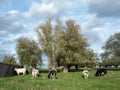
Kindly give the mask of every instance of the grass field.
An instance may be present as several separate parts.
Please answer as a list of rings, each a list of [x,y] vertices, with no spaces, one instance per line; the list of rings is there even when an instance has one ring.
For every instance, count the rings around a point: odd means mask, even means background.
[[[10,77],[0,78],[0,90],[120,90],[120,71],[116,71],[108,70],[108,73],[106,77],[98,77],[98,78],[94,76],[94,73],[97,71],[91,69],[90,71],[89,69],[90,75],[88,79],[83,79],[85,78],[81,77],[82,73],[82,71],[77,72],[61,73],[57,73],[57,75],[58,79],[54,80],[49,80],[47,77],[47,75],[48,73],[41,72],[40,78],[39,76],[37,79],[33,79],[31,75],[31,74],[25,76],[19,75],[21,76],[14,76]]]

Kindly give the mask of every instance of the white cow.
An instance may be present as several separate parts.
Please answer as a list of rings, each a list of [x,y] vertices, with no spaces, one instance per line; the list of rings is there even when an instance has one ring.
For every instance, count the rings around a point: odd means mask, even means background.
[[[23,73],[24,76],[26,73],[26,68],[15,68],[14,70],[16,71],[18,75],[21,73]]]
[[[82,73],[84,78],[87,79],[89,75],[89,71],[88,70],[84,70]]]
[[[33,78],[37,78],[37,77],[39,74],[39,70],[37,69],[32,69],[32,74]]]

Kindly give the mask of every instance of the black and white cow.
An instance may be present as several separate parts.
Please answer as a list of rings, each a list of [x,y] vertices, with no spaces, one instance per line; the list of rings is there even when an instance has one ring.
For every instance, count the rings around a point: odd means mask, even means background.
[[[56,70],[51,70],[48,75],[48,79],[57,79],[56,74],[57,74]]]
[[[99,77],[97,76],[103,76],[107,74],[107,69],[101,68],[102,69],[97,69],[97,72],[96,70],[95,76]]]

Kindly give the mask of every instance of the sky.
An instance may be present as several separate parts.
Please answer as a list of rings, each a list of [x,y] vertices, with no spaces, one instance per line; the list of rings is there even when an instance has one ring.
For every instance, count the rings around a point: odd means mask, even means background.
[[[63,21],[70,19],[74,20],[80,25],[81,29],[81,33],[88,39],[90,46],[95,52],[99,54],[103,52],[102,47],[110,36],[110,35],[114,35],[115,33],[120,32],[120,0],[0,0],[0,60],[2,60],[4,56],[4,55],[8,55],[13,56],[17,59],[16,45],[18,38],[23,37],[27,37],[37,41],[37,36],[35,30],[36,27],[42,23],[49,17],[53,18],[51,19],[56,19],[58,16]],[[43,60],[44,59],[45,59],[43,63],[47,63],[46,59],[48,58],[44,56]]]

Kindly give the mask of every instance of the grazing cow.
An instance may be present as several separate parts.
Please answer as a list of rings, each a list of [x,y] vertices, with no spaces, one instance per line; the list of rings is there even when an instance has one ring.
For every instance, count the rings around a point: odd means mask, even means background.
[[[57,79],[56,74],[57,74],[56,70],[51,70],[48,75],[48,79]]]
[[[107,69],[101,68],[102,69],[97,69],[97,72],[96,70],[95,76],[99,77],[97,76],[103,76],[107,74]]]
[[[19,77],[20,72],[21,74],[22,72],[24,76],[26,73],[26,68],[16,68],[14,69],[17,73]]]
[[[89,75],[89,71],[88,70],[84,70],[82,73],[84,78],[87,79]]]
[[[29,72],[30,71],[26,70],[26,74],[29,74]]]
[[[33,68],[32,73],[33,78],[37,78],[37,77],[39,74],[39,70],[38,69],[34,69]]]

